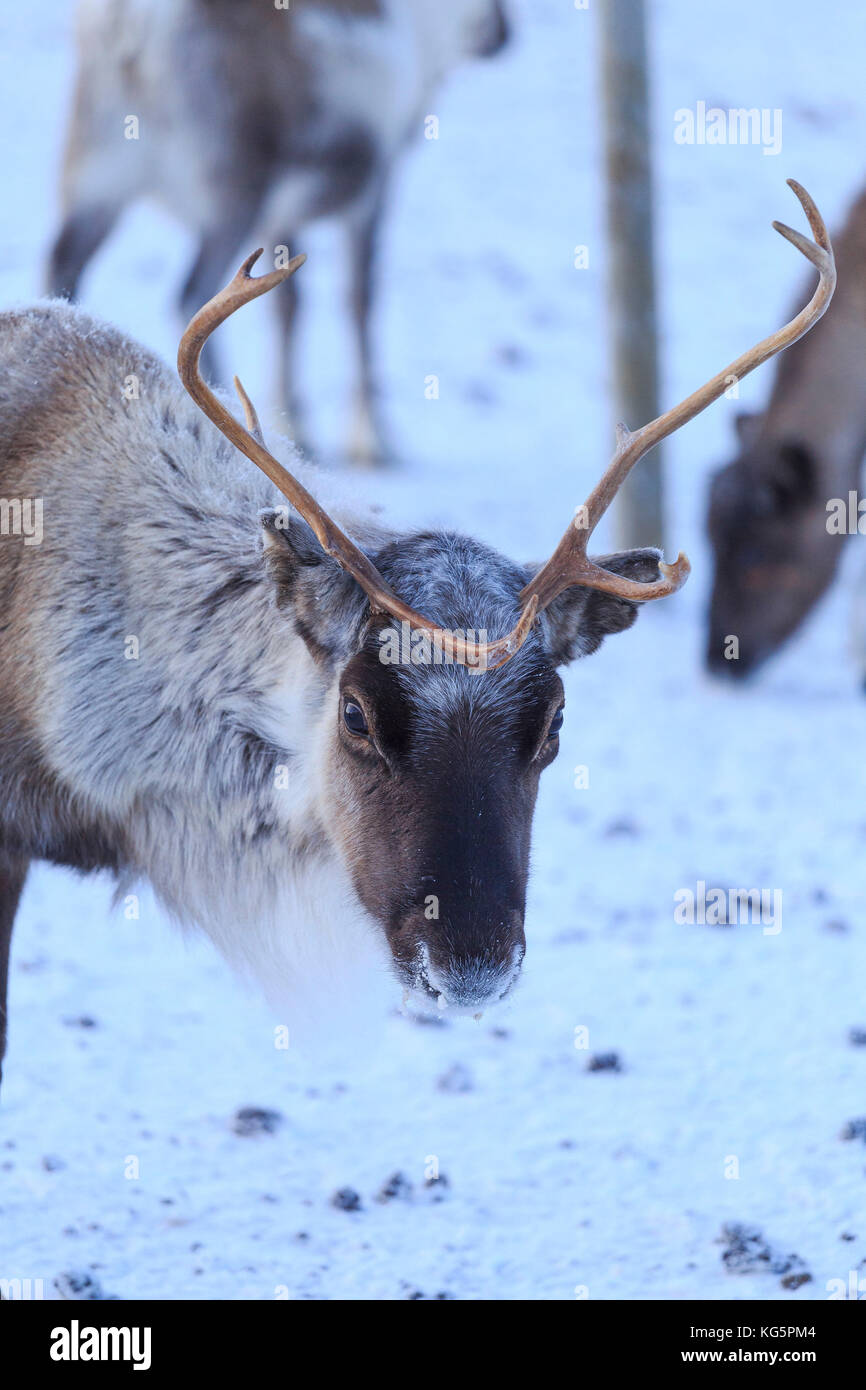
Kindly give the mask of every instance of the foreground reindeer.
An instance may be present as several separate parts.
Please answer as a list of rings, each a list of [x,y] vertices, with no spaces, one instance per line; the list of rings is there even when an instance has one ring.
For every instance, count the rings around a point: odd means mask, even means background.
[[[835,286],[832,248],[808,194],[794,184],[818,244],[775,223],[819,270],[819,285],[805,310],[667,413],[631,434],[622,426],[610,466],[544,566],[519,566],[469,537],[439,532],[388,533],[365,521],[348,521],[353,540],[264,446],[253,409],[239,385],[247,426],[243,427],[199,376],[198,355],[213,330],[240,306],[283,283],[300,263],[251,279],[254,256],[189,325],[177,358],[183,383],[213,429],[156,359],[117,332],[58,302],[0,316],[0,482],[5,495],[44,498],[45,540],[29,548],[10,536],[0,542],[0,958],[4,982],[15,909],[30,859],[147,878],[174,915],[203,927],[232,960],[253,965],[277,993],[295,979],[302,992],[311,958],[357,954],[369,943],[416,999],[475,1010],[508,994],[520,969],[531,823],[540,772],[556,757],[564,700],[557,667],[596,649],[606,635],[631,626],[638,603],[674,593],[690,572],[683,554],[670,566],[648,549],[590,560],[586,544],[626,476],[645,453],[723,394],[732,372],[741,377],[800,337],[822,315]],[[426,660],[384,661],[397,622],[428,648]],[[244,466],[232,444],[258,467]]]
[[[493,55],[508,36],[500,0],[296,0],[282,7],[268,0],[82,0],[79,28],[79,73],[63,169],[63,223],[50,257],[48,293],[75,298],[82,272],[128,204],[147,195],[161,200],[198,238],[198,254],[180,298],[185,320],[212,294],[255,227],[271,246],[293,246],[300,229],[319,217],[337,215],[345,229],[350,257],[350,296],[358,385],[350,453],[359,462],[373,462],[385,452],[377,420],[370,350],[370,324],[376,242],[397,157],[410,139],[421,134],[436,90],[448,72],[466,58]],[[300,425],[290,362],[297,303],[294,283],[288,279],[275,297],[281,330],[281,397],[297,435]]]
[[[715,556],[715,572],[709,618],[706,661],[712,670],[735,678],[749,675],[794,633],[832,582],[842,552],[844,536],[828,525],[828,501],[847,498],[857,489],[866,445],[866,192],[856,200],[835,246],[841,289],[821,326],[780,361],[768,406],[762,415],[741,415],[737,421],[740,455],[714,476],[710,495],[708,525]],[[738,637],[738,657],[731,659],[730,636]]]

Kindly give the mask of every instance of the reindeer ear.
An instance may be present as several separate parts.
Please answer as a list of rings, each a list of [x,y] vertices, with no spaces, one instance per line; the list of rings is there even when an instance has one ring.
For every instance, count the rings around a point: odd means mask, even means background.
[[[553,657],[557,664],[566,664],[577,658],[593,653],[608,634],[625,630],[635,622],[640,603],[580,586],[572,586],[557,597],[546,610],[544,618],[548,625],[549,641]],[[642,582],[652,582],[660,577],[659,566],[660,552],[649,548],[592,558],[594,563],[609,571]]]
[[[742,449],[749,449],[757,437],[762,417],[758,412],[738,412],[734,422],[738,441]]]
[[[817,495],[817,467],[814,457],[808,448],[796,441],[785,441],[779,446],[771,467],[770,482],[776,512],[787,514],[813,502]]]
[[[330,667],[351,654],[366,606],[366,598],[356,582],[322,548],[308,524],[286,507],[264,511],[260,514],[264,561],[274,586],[276,606],[291,615],[296,630],[318,664]]]
[[[270,572],[278,584],[295,573],[299,566],[317,564],[316,547],[322,560],[326,558],[311,529],[304,521],[286,506],[264,510],[260,514],[263,552]]]

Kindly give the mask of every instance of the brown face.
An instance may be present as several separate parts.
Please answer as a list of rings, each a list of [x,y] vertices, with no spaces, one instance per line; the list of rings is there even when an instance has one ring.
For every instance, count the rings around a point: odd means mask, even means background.
[[[563,687],[551,661],[527,659],[520,677],[516,666],[474,676],[457,667],[402,667],[383,665],[374,636],[342,671],[334,717],[331,773],[336,830],[358,894],[368,911],[383,925],[401,982],[433,1003],[442,996],[449,1005],[474,1009],[504,997],[516,979],[525,949],[524,916],[532,815],[541,771],[557,756],[563,703]]]
[[[819,494],[816,465],[811,455],[799,445],[772,441],[761,444],[716,474],[712,484],[708,525],[715,561],[706,658],[709,670],[732,678],[745,677],[780,648],[801,623],[830,583],[840,554],[840,537],[827,533],[826,499]]]
[[[262,514],[265,561],[279,608],[286,612],[327,682],[324,732],[327,750],[319,787],[327,826],[364,906],[385,933],[398,976],[421,999],[474,1010],[503,997],[516,980],[525,947],[523,926],[532,818],[540,773],[557,755],[564,694],[557,668],[595,651],[607,635],[630,628],[639,608],[634,601],[575,585],[562,592],[543,612],[518,653],[502,667],[474,674],[458,664],[387,664],[381,637],[389,634],[388,620],[371,618],[368,601],[351,577],[323,552],[305,523]],[[383,539],[370,553],[386,582],[415,608],[452,631],[509,632],[518,619],[521,592],[538,567],[516,565],[474,539],[454,533],[427,531]],[[595,558],[603,568],[643,584],[659,579],[658,552],[638,550]]]

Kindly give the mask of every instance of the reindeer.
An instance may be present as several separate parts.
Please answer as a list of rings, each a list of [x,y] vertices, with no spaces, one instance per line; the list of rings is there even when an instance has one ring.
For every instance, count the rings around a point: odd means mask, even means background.
[[[363,517],[335,519],[311,493],[291,452],[282,460],[266,447],[254,408],[236,378],[245,423],[204,383],[198,359],[213,331],[240,307],[284,284],[304,259],[253,278],[258,251],[188,325],[177,356],[185,395],[160,361],[127,338],[61,301],[0,315],[0,480],[5,493],[44,500],[43,544],[0,543],[0,957],[4,985],[15,909],[31,859],[114,873],[122,886],[143,876],[176,919],[202,927],[231,960],[256,971],[273,992],[306,990],[312,957],[387,964],[414,1004],[477,1011],[510,993],[525,952],[524,915],[532,817],[541,773],[557,755],[565,699],[558,668],[596,650],[606,635],[630,628],[640,604],[675,593],[690,573],[685,555],[668,565],[650,548],[590,559],[587,544],[626,476],[643,455],[721,396],[732,371],[741,378],[801,336],[823,314],[835,285],[832,250],[819,214],[805,190],[793,183],[816,240],[774,223],[819,270],[819,283],[806,309],[672,409],[632,433],[621,425],[610,465],[544,565],[518,565],[465,534],[428,530],[397,533]],[[406,627],[428,655],[385,661],[395,623]]]
[[[48,293],[75,298],[82,273],[128,204],[147,195],[161,200],[198,239],[198,251],[180,298],[185,320],[218,289],[228,266],[255,225],[271,245],[290,247],[307,223],[332,215],[342,222],[349,250],[349,297],[358,382],[349,452],[357,463],[371,463],[387,456],[376,404],[370,333],[377,239],[399,153],[422,126],[441,80],[464,59],[496,54],[509,35],[500,0],[296,0],[281,6],[264,0],[83,0],[79,17],[77,82],[62,175],[63,221],[50,254]],[[275,298],[279,320],[280,404],[289,413],[296,440],[302,437],[302,412],[293,390],[292,349],[298,305],[294,282],[288,278]],[[205,357],[208,375],[217,376],[214,358]]]
[[[780,360],[767,409],[761,414],[741,414],[737,420],[740,454],[713,477],[708,507],[708,529],[714,553],[715,571],[709,614],[706,659],[711,671],[739,679],[751,674],[793,635],[831,584],[841,557],[844,537],[827,521],[830,499],[845,499],[857,488],[866,444],[866,226],[865,192],[855,202],[835,246],[842,289],[820,327]]]

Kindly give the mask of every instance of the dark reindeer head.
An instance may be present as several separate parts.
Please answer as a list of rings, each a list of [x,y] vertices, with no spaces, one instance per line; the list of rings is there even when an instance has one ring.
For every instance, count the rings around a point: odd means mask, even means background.
[[[613,460],[545,564],[523,570],[472,539],[446,534],[403,536],[363,548],[345,534],[296,478],[265,448],[255,410],[235,378],[246,421],[244,427],[208,388],[197,369],[201,349],[211,332],[239,307],[284,281],[305,259],[253,280],[249,273],[260,251],[246,261],[232,281],[193,318],[179,346],[178,367],[185,389],[219,429],[273,481],[300,516],[264,516],[265,553],[278,598],[327,678],[322,777],[326,778],[328,827],[360,898],[386,935],[396,969],[407,988],[461,1007],[476,1008],[506,995],[517,975],[524,949],[523,923],[532,816],[540,773],[556,755],[563,700],[557,668],[633,622],[637,604],[672,594],[687,580],[690,566],[684,554],[669,566],[653,551],[634,551],[593,561],[586,552],[589,539],[631,468],[646,452],[724,393],[733,377],[742,377],[801,335],[823,314],[836,284],[832,251],[821,217],[805,190],[792,182],[817,241],[774,223],[819,269],[819,284],[809,304],[791,323],[760,343],[674,408],[633,433],[620,425]],[[395,627],[409,642],[408,659],[392,644]]]
[[[829,586],[840,555],[841,538],[827,532],[826,498],[821,495],[818,461],[810,448],[799,441],[773,438],[762,432],[759,419],[743,415],[736,421],[742,450],[737,459],[717,472],[712,482],[707,526],[714,554],[714,578],[711,598],[706,659],[710,671],[736,679],[748,676],[781,647]]]

